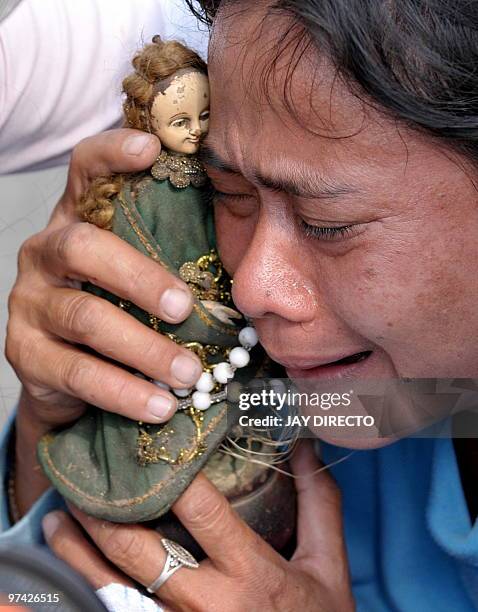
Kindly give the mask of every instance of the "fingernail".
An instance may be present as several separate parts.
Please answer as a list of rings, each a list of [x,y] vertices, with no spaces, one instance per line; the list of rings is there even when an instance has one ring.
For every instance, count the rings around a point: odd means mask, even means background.
[[[156,395],[152,395],[147,403],[147,409],[151,416],[158,419],[164,419],[172,412],[173,408],[173,400],[168,398],[164,396]]]
[[[45,515],[42,521],[42,525],[43,531],[47,540],[53,536],[61,522],[59,512],[55,511],[49,513]]]
[[[190,310],[191,304],[191,295],[182,289],[176,288],[170,288],[165,291],[161,297],[160,304],[163,312],[169,317],[175,320],[182,320]]]
[[[177,355],[173,360],[171,364],[171,374],[182,383],[191,385],[197,381],[202,371],[201,367],[196,360],[186,355]]]
[[[124,141],[123,146],[123,150],[127,155],[137,156],[141,155],[145,148],[152,143],[152,137],[148,134],[136,134],[131,136],[130,136]]]

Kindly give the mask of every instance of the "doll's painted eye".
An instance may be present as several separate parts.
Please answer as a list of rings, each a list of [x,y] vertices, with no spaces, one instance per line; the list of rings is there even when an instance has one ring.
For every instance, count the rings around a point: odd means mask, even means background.
[[[201,113],[200,118],[201,121],[205,121],[209,119],[210,112],[208,110]]]
[[[186,127],[187,123],[188,120],[185,118],[184,118],[173,121],[171,124],[172,127],[181,128]]]

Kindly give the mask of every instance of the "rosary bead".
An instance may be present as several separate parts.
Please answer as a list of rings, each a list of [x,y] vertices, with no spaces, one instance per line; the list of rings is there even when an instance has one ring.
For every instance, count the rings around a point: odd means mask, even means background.
[[[207,410],[210,406],[212,401],[210,394],[206,392],[197,391],[192,394],[192,406],[198,410]]]
[[[230,350],[229,355],[229,362],[222,362],[214,366],[213,373],[205,372],[202,373],[195,386],[196,391],[190,388],[184,389],[171,389],[170,386],[160,381],[153,380],[152,382],[160,388],[173,392],[176,397],[181,398],[191,398],[187,400],[188,404],[199,410],[207,410],[210,406],[212,402],[212,398],[210,394],[217,383],[224,385],[228,383],[234,379],[234,373],[235,369],[245,367],[250,361],[249,349],[256,345],[258,341],[258,337],[254,328],[249,326],[242,329],[239,334],[239,341],[242,346],[237,346]],[[184,399],[179,404],[180,409],[186,400]]]
[[[208,372],[203,372],[197,382],[195,386],[196,386],[197,391],[202,392],[208,393],[214,389],[215,383],[212,375]]]
[[[232,366],[236,368],[240,368],[244,367],[249,363],[250,359],[250,354],[245,348],[241,347],[235,347],[230,351],[229,356],[229,361]]]
[[[230,363],[225,362],[221,362],[214,367],[213,372],[214,379],[221,384],[227,384],[231,380],[232,380],[234,376],[234,372],[232,368]]]
[[[247,348],[251,348],[255,346],[258,342],[258,336],[256,331],[253,327],[249,326],[242,329],[239,333],[238,338],[241,345]]]

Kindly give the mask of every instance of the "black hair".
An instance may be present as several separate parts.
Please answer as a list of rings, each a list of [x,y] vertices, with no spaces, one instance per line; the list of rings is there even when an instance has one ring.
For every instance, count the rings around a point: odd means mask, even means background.
[[[478,162],[478,0],[272,0],[269,10],[282,12],[294,17],[309,40],[321,53],[325,53],[352,88],[357,86],[372,103],[410,126],[442,139]],[[221,3],[225,2],[241,6],[240,0],[189,0],[190,8],[203,20],[211,24]]]

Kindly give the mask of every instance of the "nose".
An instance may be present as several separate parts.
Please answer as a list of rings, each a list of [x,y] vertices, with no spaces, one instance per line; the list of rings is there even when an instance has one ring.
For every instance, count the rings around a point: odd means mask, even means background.
[[[191,122],[189,133],[193,136],[198,137],[200,136],[202,132],[200,124],[199,119],[196,119]]]
[[[233,292],[234,302],[242,313],[253,319],[274,315],[295,323],[307,323],[313,320],[316,315],[317,305],[317,297],[314,291],[312,280],[309,276],[306,259],[297,249],[297,241],[293,229],[270,220],[259,219],[248,247],[234,273]]]

